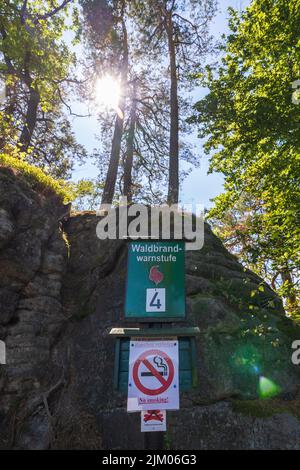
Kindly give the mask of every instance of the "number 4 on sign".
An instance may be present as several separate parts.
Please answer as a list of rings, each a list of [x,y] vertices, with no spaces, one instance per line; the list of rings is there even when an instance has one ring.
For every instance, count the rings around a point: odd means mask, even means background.
[[[165,288],[150,288],[146,290],[146,312],[165,312]]]

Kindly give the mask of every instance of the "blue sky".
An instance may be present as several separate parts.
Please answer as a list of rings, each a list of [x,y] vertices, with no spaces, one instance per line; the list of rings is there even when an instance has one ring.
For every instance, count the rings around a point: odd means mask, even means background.
[[[202,143],[197,137],[197,132],[195,131],[189,140],[196,146],[196,153],[200,161],[200,167],[194,168],[182,184],[180,195],[181,202],[186,203],[202,204],[206,207],[211,207],[212,204],[211,199],[222,192],[223,184],[223,179],[222,175],[217,173],[207,174],[209,163],[209,157],[203,154]],[[100,145],[95,136],[98,132],[99,135],[99,126],[95,116],[88,118],[73,118],[73,126],[78,142],[83,144],[89,152]],[[244,9],[250,2],[250,0],[219,0],[218,12],[211,26],[212,33],[216,39],[221,37],[221,35],[228,32],[228,15],[227,10],[229,6],[239,10]],[[73,173],[73,179],[76,180],[83,178],[93,178],[97,176],[97,169],[93,166],[92,162],[87,162],[81,166],[76,166]],[[87,114],[84,104],[73,103],[72,108],[76,113]],[[193,98],[195,95],[195,101],[204,96],[206,91],[203,88],[199,88],[193,92]]]

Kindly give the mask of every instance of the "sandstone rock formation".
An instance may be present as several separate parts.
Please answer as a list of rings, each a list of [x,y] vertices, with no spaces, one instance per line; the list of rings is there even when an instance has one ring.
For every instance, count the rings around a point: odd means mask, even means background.
[[[123,326],[122,315],[126,269],[126,241],[100,241],[96,236],[97,216],[90,212],[67,214],[67,210],[55,195],[44,195],[8,169],[0,169],[0,339],[5,340],[7,351],[7,366],[0,365],[0,448],[25,449],[63,448],[68,449],[138,449],[144,446],[138,414],[126,414],[126,395],[113,390],[114,340],[107,334],[113,326]],[[281,302],[270,288],[255,274],[243,268],[206,226],[204,247],[199,251],[186,253],[187,325],[200,326],[201,334],[197,340],[198,385],[194,392],[181,393],[181,411],[168,413],[168,429],[165,446],[173,449],[262,448],[300,448],[299,398],[300,368],[291,364],[291,342],[300,338],[300,330],[285,316]],[[259,384],[261,376],[273,381],[281,392],[275,400],[259,401]]]

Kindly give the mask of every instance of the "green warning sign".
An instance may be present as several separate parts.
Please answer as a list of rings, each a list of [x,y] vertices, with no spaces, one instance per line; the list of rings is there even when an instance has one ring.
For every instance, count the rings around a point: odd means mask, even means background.
[[[129,243],[128,252],[128,261],[125,312],[125,319],[136,319],[148,321],[165,321],[182,320],[185,316],[185,250],[183,241],[138,241]]]

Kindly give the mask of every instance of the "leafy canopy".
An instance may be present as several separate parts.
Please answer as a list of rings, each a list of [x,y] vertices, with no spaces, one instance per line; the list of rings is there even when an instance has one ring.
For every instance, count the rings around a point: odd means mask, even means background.
[[[250,242],[243,245],[249,260],[254,263],[263,262],[274,276],[287,270],[293,275],[293,284],[288,287],[296,290],[299,279],[300,250],[300,106],[292,102],[293,82],[300,78],[300,0],[254,0],[241,17],[231,8],[230,33],[223,48],[224,55],[221,64],[215,68],[207,68],[206,73],[201,75],[202,83],[210,89],[209,94],[195,105],[195,114],[190,120],[199,123],[199,136],[205,138],[205,151],[211,154],[211,170],[221,171],[225,177],[225,192],[215,199],[215,206],[210,214],[221,226],[225,216],[246,201],[243,212],[237,210],[235,216],[240,223],[235,235],[240,243],[247,236]]]

